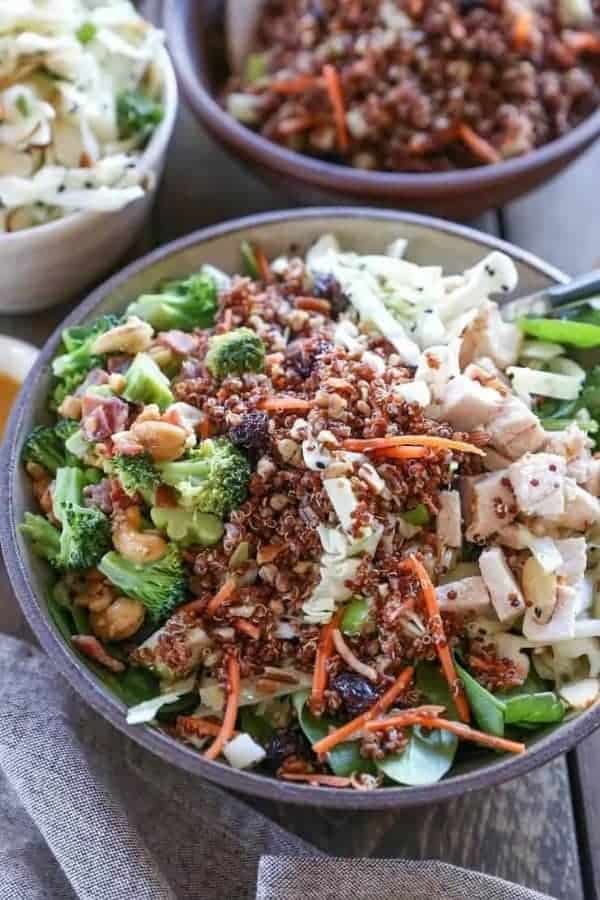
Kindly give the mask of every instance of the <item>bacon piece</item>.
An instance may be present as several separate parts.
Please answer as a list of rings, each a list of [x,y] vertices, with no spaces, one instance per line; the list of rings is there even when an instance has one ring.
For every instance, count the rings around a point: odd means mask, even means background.
[[[104,478],[97,484],[87,485],[84,489],[84,505],[88,507],[98,507],[105,515],[110,515],[113,509],[112,492],[112,484],[110,479]]]
[[[127,355],[116,355],[108,358],[106,365],[109,373],[114,374],[114,373],[123,374],[129,369],[132,361],[132,357]]]
[[[100,385],[107,384],[109,380],[109,374],[103,369],[98,367],[91,370],[90,371],[83,382],[79,386],[75,392],[75,396],[83,396],[89,387]]]
[[[82,403],[82,416],[81,427],[83,435],[86,440],[95,442],[104,440],[110,437],[115,433],[125,430],[129,417],[129,407],[124,401],[117,397],[104,397],[84,395]]]
[[[86,656],[113,672],[118,673],[123,672],[126,668],[125,664],[114,657],[110,656],[98,639],[91,635],[74,635],[71,640],[75,647]]]
[[[186,356],[195,352],[199,348],[200,338],[196,335],[177,330],[164,331],[157,336],[157,343],[167,347],[176,354],[182,356]]]

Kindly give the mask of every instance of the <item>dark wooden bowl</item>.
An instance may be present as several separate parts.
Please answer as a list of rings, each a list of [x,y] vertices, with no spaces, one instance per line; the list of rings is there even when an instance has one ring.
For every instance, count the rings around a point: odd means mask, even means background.
[[[241,125],[220,106],[215,96],[227,73],[222,18],[223,0],[178,0],[165,5],[165,23],[172,56],[183,93],[197,118],[225,149],[248,165],[284,195],[300,205],[345,203],[375,205],[414,210],[459,220],[473,217],[491,208],[500,207],[532,190],[553,177],[590,146],[600,133],[600,109],[568,134],[524,156],[498,164],[447,173],[427,174],[400,174],[369,172],[325,162],[287,150]]]
[[[5,511],[0,520],[0,536],[4,558],[14,591],[27,619],[48,656],[85,701],[124,733],[172,764],[229,789],[277,801],[343,809],[388,809],[434,803],[470,790],[492,786],[521,775],[571,748],[600,725],[600,704],[557,727],[535,733],[525,754],[517,756],[498,756],[479,750],[457,764],[451,776],[434,785],[419,787],[389,787],[370,792],[311,787],[278,781],[260,774],[235,770],[223,764],[205,760],[198,752],[149,727],[127,726],[124,705],[99,681],[57,631],[50,618],[45,601],[50,572],[17,533],[25,511],[35,509],[30,483],[20,462],[23,442],[33,426],[47,419],[47,397],[51,379],[50,364],[60,342],[62,327],[80,324],[108,312],[122,312],[127,303],[159,282],[179,277],[209,262],[231,273],[240,269],[239,249],[242,238],[260,242],[269,256],[286,252],[294,244],[302,253],[323,232],[337,233],[343,247],[364,252],[379,251],[400,236],[410,241],[407,257],[421,264],[440,264],[451,273],[472,266],[491,249],[498,248],[510,254],[518,268],[522,291],[529,293],[566,278],[561,273],[527,253],[481,233],[460,226],[415,215],[355,208],[349,209],[329,208],[273,213],[242,219],[200,231],[154,252],[106,282],[74,310],[46,344],[25,383],[10,420],[0,462],[0,507]]]

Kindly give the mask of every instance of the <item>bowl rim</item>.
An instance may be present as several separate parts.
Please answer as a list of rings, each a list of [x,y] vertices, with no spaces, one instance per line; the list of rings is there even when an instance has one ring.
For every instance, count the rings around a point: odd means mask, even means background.
[[[196,29],[189,27],[191,15],[193,25],[199,9],[194,2],[182,0],[181,4],[165,4],[164,25],[182,91],[189,104],[210,131],[244,158],[268,167],[293,178],[300,178],[317,186],[351,194],[383,199],[398,194],[414,199],[442,198],[459,191],[467,192],[509,182],[542,168],[551,166],[562,159],[568,158],[600,136],[600,107],[564,135],[522,156],[497,163],[443,173],[396,173],[381,171],[366,171],[325,161],[284,148],[236,121],[216,100],[197,74],[195,61],[204,57],[199,43],[196,57],[190,50],[190,41],[195,39]]]
[[[13,498],[20,465],[17,449],[22,430],[22,421],[41,374],[48,366],[59,342],[62,329],[85,320],[105,297],[138,273],[173,254],[216,238],[238,234],[267,225],[332,218],[357,218],[419,225],[469,240],[486,250],[499,249],[557,283],[569,280],[565,274],[528,252],[497,238],[467,227],[424,215],[356,207],[317,207],[307,209],[270,212],[236,219],[200,230],[156,250],[130,265],[94,290],[57,328],[46,343],[28,376],[10,417],[0,462],[0,503],[10,514],[0,520],[0,540],[5,562],[14,592],[29,624],[52,662],[82,698],[120,731],[170,764],[225,788],[266,800],[316,807],[362,811],[405,808],[441,802],[469,791],[494,786],[526,773],[565,752],[600,726],[600,704],[578,715],[541,739],[524,754],[500,758],[471,772],[449,777],[433,785],[418,787],[393,787],[367,792],[290,784],[250,771],[240,771],[218,762],[208,762],[194,750],[147,726],[127,726],[124,715],[124,704],[108,692],[68,647],[51,622],[29,579],[26,565],[18,546]]]
[[[149,142],[137,161],[136,170],[141,177],[150,174],[167,148],[174,129],[178,110],[179,93],[176,74],[172,59],[166,47],[162,45],[158,54],[158,61],[164,77],[163,93],[164,107],[164,115],[151,137]],[[65,229],[91,226],[102,217],[120,215],[131,203],[119,209],[107,212],[102,212],[91,210],[80,210],[34,227],[26,228],[18,231],[0,233],[0,253],[3,246],[25,240],[29,241],[54,237],[61,239],[60,230]]]

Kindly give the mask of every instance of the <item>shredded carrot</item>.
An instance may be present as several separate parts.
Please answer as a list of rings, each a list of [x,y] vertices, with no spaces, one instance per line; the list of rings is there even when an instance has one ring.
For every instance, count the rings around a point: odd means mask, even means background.
[[[261,632],[258,626],[244,618],[236,618],[232,624],[237,630],[244,633],[254,640],[258,640],[261,636]]]
[[[323,82],[318,76],[307,74],[287,78],[273,80],[269,85],[269,89],[275,93],[290,95],[301,94],[308,90],[321,87]]]
[[[445,635],[436,592],[428,573],[424,566],[414,555],[410,555],[407,561],[410,565],[420,584],[422,594],[430,621],[436,625],[437,634],[436,648],[443,672],[448,684],[462,722],[470,722],[470,712],[462,684],[457,674],[452,655]]]
[[[228,689],[228,696],[224,715],[220,730],[214,741],[204,755],[206,759],[216,760],[221,753],[226,743],[230,740],[234,733],[240,698],[240,667],[238,659],[233,656],[229,656],[227,661]]]
[[[255,245],[253,248],[256,261],[260,276],[263,282],[270,283],[273,279],[271,268],[266,255],[261,247]]]
[[[436,717],[445,712],[445,707],[430,705],[422,706],[404,710],[397,714],[381,719],[376,719],[366,723],[364,727],[366,731],[379,731],[388,728],[402,728],[417,724],[425,716],[432,717]]]
[[[346,115],[342,88],[338,72],[334,66],[330,64],[326,64],[323,68],[323,76],[332,108],[333,108],[338,144],[340,151],[344,152],[348,150],[349,146],[349,138],[346,121]]]
[[[356,439],[347,439],[343,441],[343,447],[348,450],[360,452],[367,452],[401,446],[413,446],[430,447],[436,449],[447,449],[484,456],[485,452],[480,448],[466,442],[430,435],[402,435],[384,438]]]
[[[331,306],[330,302],[324,299],[310,296],[304,296],[296,298],[295,303],[296,308],[303,310],[317,312],[326,315],[330,315],[331,311]]]
[[[290,411],[308,411],[313,405],[310,401],[295,397],[279,397],[277,398],[266,398],[258,403],[257,408],[263,411],[281,412]]]
[[[328,679],[327,664],[332,654],[334,646],[333,637],[343,615],[343,610],[339,609],[328,624],[322,625],[317,647],[309,705],[313,714],[318,714],[322,711],[323,699]]]
[[[414,667],[406,667],[391,686],[375,703],[369,710],[324,737],[313,745],[314,752],[323,756],[340,743],[350,738],[356,733],[364,728],[365,724],[389,708],[400,694],[409,686],[414,674]]]
[[[514,22],[512,32],[512,41],[515,48],[521,51],[528,49],[531,45],[533,37],[533,26],[534,18],[533,14],[530,10],[522,9],[517,15]]]
[[[184,732],[184,734],[193,734],[199,736],[212,736],[217,737],[221,729],[221,723],[211,721],[193,716],[177,716],[176,728]]]
[[[525,744],[482,732],[472,728],[466,724],[431,716],[422,716],[418,724],[430,729],[440,729],[448,731],[463,739],[475,742],[487,747],[501,751],[516,753],[523,753],[526,749]]]
[[[281,543],[274,543],[270,544],[266,544],[260,547],[257,553],[257,563],[261,565],[270,563],[285,549],[285,545]]]
[[[397,446],[373,451],[373,457],[376,459],[392,459],[405,460],[425,458],[431,454],[431,448],[415,446]]]
[[[232,310],[229,306],[225,311],[222,324],[222,332],[229,332],[232,328],[232,324],[233,314]]]
[[[496,150],[490,143],[475,132],[470,126],[465,123],[461,123],[458,129],[458,133],[460,138],[477,159],[484,163],[491,164],[499,162],[501,158],[499,154]]]
[[[576,53],[600,53],[600,36],[587,32],[570,32],[565,36],[565,41],[568,47]]]
[[[219,608],[228,601],[230,600],[237,589],[237,580],[233,577],[228,577],[219,590],[209,602],[206,610],[208,615],[213,616]]]
[[[177,608],[177,614],[184,612],[203,613],[207,605],[207,601],[205,595],[194,599]]]
[[[329,775],[317,773],[308,773],[284,772],[279,776],[285,780],[299,782],[305,782],[309,784],[338,788],[343,788],[350,787],[352,783],[350,778],[341,776]]]

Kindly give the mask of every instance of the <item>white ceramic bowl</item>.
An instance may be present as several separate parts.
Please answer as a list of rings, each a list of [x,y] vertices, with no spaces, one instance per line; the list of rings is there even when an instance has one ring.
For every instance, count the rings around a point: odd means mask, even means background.
[[[101,213],[86,211],[72,214],[56,221],[26,230],[0,235],[0,313],[30,313],[74,298],[102,276],[106,275],[137,237],[151,209],[157,186],[163,171],[168,147],[177,115],[178,95],[176,79],[168,53],[162,50],[162,65],[164,76],[164,116],[139,161],[138,170],[142,176],[149,176],[153,184],[142,198],[115,212]]]

